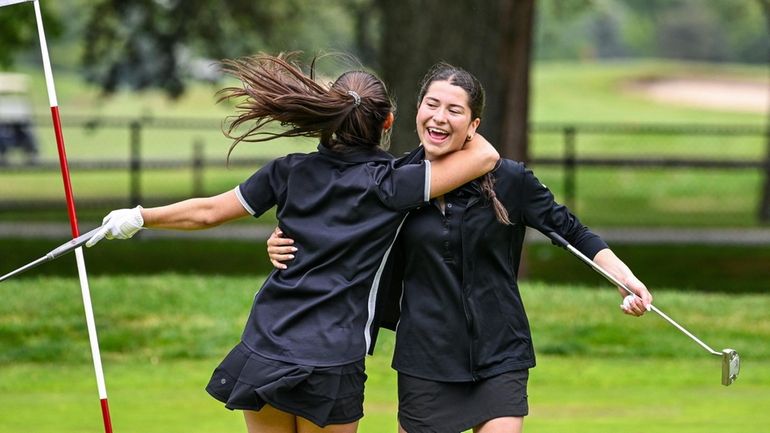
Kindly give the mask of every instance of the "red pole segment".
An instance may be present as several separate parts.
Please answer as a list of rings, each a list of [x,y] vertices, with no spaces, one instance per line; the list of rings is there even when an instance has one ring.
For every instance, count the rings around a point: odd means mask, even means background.
[[[71,181],[66,154],[59,110],[58,106],[52,106],[50,109],[51,111],[55,134],[64,189],[72,235],[73,239],[79,236],[79,231],[73,193],[72,190]]]

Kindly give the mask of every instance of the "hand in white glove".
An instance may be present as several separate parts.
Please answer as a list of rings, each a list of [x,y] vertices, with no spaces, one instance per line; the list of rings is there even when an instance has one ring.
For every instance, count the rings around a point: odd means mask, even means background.
[[[126,239],[130,238],[137,232],[143,228],[144,222],[141,212],[141,206],[129,209],[121,209],[110,212],[103,220],[101,229],[87,241],[86,246],[90,247],[94,245],[104,238],[109,239]]]

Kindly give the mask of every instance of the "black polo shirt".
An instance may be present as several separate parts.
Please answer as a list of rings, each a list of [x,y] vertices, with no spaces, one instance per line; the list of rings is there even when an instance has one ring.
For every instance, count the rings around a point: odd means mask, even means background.
[[[242,339],[246,345],[264,357],[287,362],[316,366],[340,365],[358,360],[365,356],[370,344],[370,331],[379,284],[385,261],[408,210],[426,203],[430,195],[430,163],[401,164],[386,152],[379,150],[342,154],[331,151],[319,145],[318,152],[307,154],[292,154],[269,163],[235,189],[243,205],[251,214],[258,216],[276,204],[280,229],[293,240],[298,250],[290,267],[285,270],[273,270],[257,294]]]
[[[555,230],[589,258],[608,246],[565,207],[557,203],[549,190],[523,165],[510,160],[502,160],[494,171],[496,195],[507,210],[512,225],[504,225],[497,221],[491,203],[482,196],[478,182],[474,181],[445,195],[446,206],[443,213],[435,206],[425,206],[410,213],[403,227],[393,254],[393,282],[381,292],[378,325],[392,328],[398,325],[393,367],[401,373],[435,381],[458,382],[479,380],[509,371],[530,368],[536,364],[529,324],[517,282],[517,275],[526,227],[532,227],[544,233]]]

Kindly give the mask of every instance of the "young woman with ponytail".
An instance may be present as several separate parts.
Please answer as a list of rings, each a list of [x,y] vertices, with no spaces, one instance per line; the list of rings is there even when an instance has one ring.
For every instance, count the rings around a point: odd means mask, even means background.
[[[354,432],[363,413],[364,357],[371,344],[374,305],[384,265],[406,213],[491,170],[500,156],[484,138],[473,139],[464,150],[430,161],[398,162],[380,148],[384,133],[392,126],[394,107],[383,83],[369,72],[355,71],[344,73],[328,87],[315,81],[312,65],[308,74],[289,56],[260,55],[224,62],[224,69],[243,83],[242,87],[224,88],[219,100],[236,100],[238,113],[224,132],[237,143],[267,141],[282,137],[303,136],[319,138],[318,152],[293,154],[271,161],[234,189],[213,197],[191,199],[160,207],[113,210],[104,220],[102,229],[87,244],[91,246],[103,238],[124,240],[143,228],[192,230],[209,228],[248,215],[258,216],[275,205],[281,230],[294,238],[305,253],[296,259],[291,270],[271,273],[256,295],[240,342],[214,371],[206,390],[230,409],[243,410],[248,432]],[[275,122],[285,128],[279,131],[269,128]]]
[[[522,431],[523,417],[528,413],[527,384],[530,369],[536,365],[529,325],[517,284],[518,269],[526,227],[532,227],[543,232],[555,231],[584,253],[608,269],[640,297],[623,308],[628,315],[640,316],[652,299],[646,288],[604,243],[563,206],[555,202],[552,194],[523,164],[502,158],[493,171],[450,192],[409,214],[394,248],[391,284],[381,290],[376,325],[396,330],[396,343],[392,366],[398,371],[399,431],[403,433],[459,432],[471,429],[476,433],[513,433]],[[422,145],[406,159],[432,161],[463,149],[475,135],[484,108],[484,91],[477,79],[465,70],[440,62],[424,78],[418,97],[417,130]],[[274,235],[268,243],[271,260],[282,269],[286,269],[287,241]]]

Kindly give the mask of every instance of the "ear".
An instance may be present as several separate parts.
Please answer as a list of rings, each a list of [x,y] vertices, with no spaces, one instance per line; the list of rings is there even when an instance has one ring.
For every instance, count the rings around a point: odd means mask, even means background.
[[[392,126],[394,122],[395,117],[393,112],[390,112],[387,116],[383,123],[382,129],[385,131],[389,130]]]
[[[471,121],[467,130],[466,137],[468,140],[472,139],[472,138],[480,124],[480,118],[477,118],[472,121]]]

